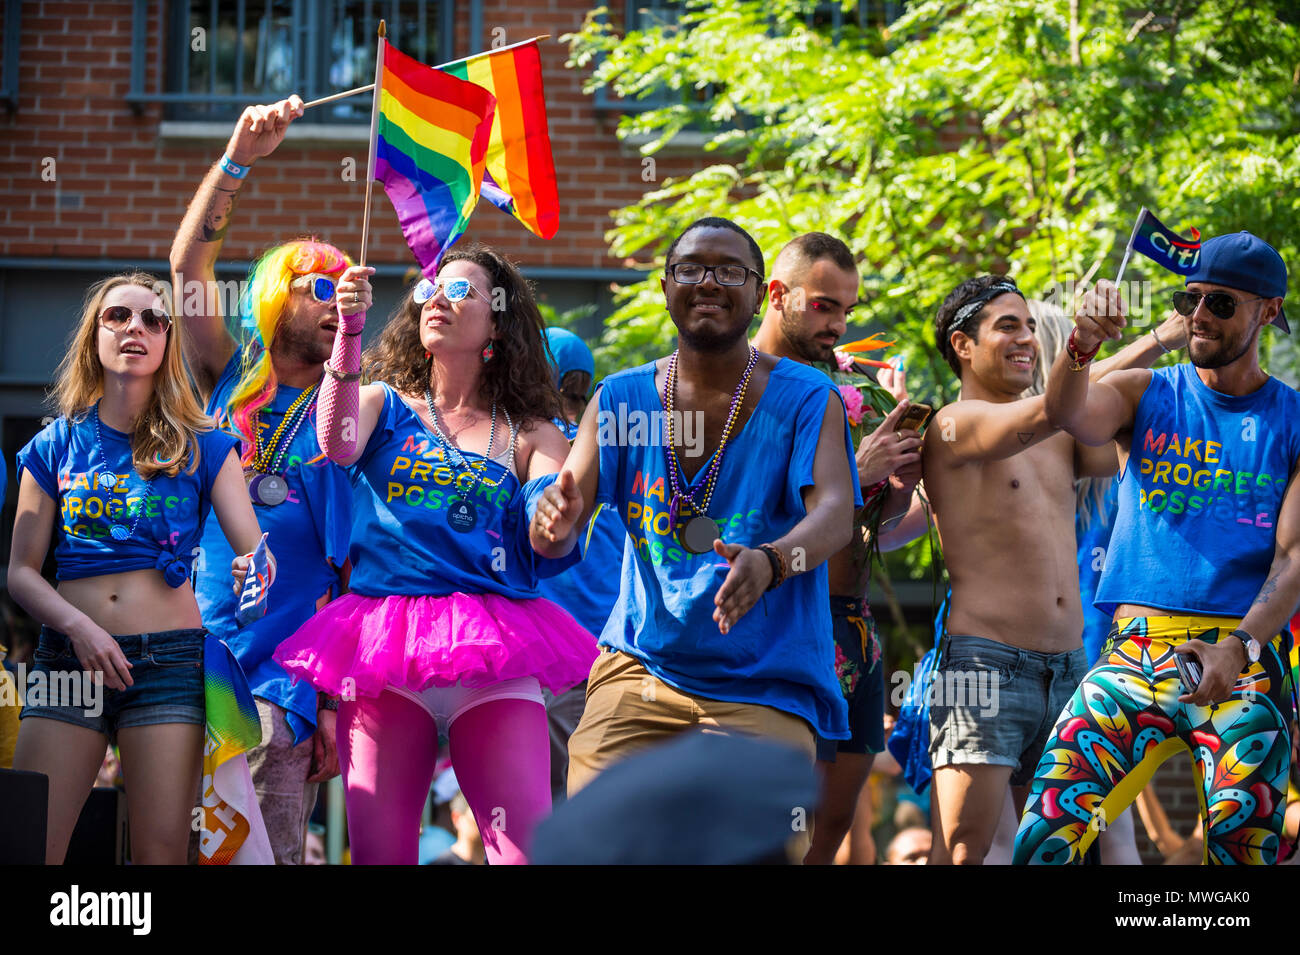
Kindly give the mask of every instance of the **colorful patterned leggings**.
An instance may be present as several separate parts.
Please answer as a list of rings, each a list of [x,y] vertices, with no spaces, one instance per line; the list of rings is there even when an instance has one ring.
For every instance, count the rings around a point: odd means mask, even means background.
[[[1282,664],[1281,637],[1263,646],[1262,657],[1239,678],[1229,701],[1208,707],[1177,702],[1184,691],[1174,661],[1174,648],[1193,638],[1216,644],[1240,624],[1220,617],[1160,617],[1118,618],[1098,662],[1081,683],[1062,712],[1037,767],[1015,845],[1013,864],[1062,864],[1080,861],[1097,833],[1129,807],[1159,765],[1184,748],[1192,753],[1205,829],[1205,860],[1215,864],[1274,864],[1278,857],[1290,760],[1289,722],[1292,708],[1290,673]]]

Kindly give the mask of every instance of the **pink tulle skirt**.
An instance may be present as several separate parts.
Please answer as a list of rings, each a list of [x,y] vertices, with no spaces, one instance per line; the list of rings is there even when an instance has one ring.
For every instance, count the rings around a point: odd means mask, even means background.
[[[446,596],[366,596],[349,593],[326,605],[278,647],[273,657],[296,679],[305,679],[322,691],[339,696],[349,689],[359,696],[377,697],[389,684],[419,691],[431,686],[485,687],[509,679],[532,676],[557,695],[586,679],[598,652],[595,639],[563,609],[543,598],[516,600],[493,594],[453,594]]]

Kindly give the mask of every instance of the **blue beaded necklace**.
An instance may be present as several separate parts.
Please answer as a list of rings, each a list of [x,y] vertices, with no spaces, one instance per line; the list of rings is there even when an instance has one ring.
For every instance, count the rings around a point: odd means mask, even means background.
[[[109,504],[105,505],[105,516],[110,520],[110,533],[114,540],[124,542],[133,538],[141,518],[145,512],[148,495],[152,482],[152,478],[145,481],[140,504],[134,520],[129,528],[114,519],[109,512]],[[94,405],[94,418],[96,435],[100,454],[105,466],[103,471],[111,477],[110,488],[116,487],[117,475],[108,464],[106,451],[102,436],[99,411],[99,401]],[[96,487],[102,486],[101,475],[96,474]],[[127,503],[123,501],[122,507],[127,508]],[[131,473],[136,473],[133,466]]]

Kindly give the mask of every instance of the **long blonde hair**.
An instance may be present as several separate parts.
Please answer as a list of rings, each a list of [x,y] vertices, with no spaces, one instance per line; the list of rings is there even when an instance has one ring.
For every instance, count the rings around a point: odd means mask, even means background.
[[[148,289],[162,300],[164,310],[174,318],[167,336],[163,361],[155,375],[150,400],[135,422],[132,438],[133,467],[146,481],[161,473],[173,477],[184,467],[187,473],[194,473],[200,461],[196,432],[212,430],[213,424],[196,400],[191,383],[192,377],[184,357],[184,324],[176,321],[168,284],[148,273],[134,271],[111,276],[93,284],[86,293],[81,318],[70,339],[68,352],[59,366],[49,399],[58,413],[72,421],[82,419],[104,392],[104,370],[98,355],[97,339],[100,313],[109,291],[128,284]]]
[[[1033,385],[1025,391],[1024,396],[1042,395],[1045,391],[1051,368],[1065,345],[1073,325],[1057,304],[1032,299],[1027,303],[1031,316],[1036,320],[1036,335],[1039,343],[1038,358]],[[1115,477],[1083,477],[1075,479],[1076,509],[1085,530],[1089,525],[1093,515],[1098,515],[1102,526],[1108,526],[1110,516],[1102,505]]]

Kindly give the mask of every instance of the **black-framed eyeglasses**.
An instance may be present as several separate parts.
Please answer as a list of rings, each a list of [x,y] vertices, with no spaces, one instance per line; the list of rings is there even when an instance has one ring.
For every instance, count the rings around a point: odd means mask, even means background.
[[[1233,317],[1238,305],[1251,301],[1262,299],[1267,296],[1255,296],[1240,300],[1225,292],[1217,291],[1205,293],[1180,290],[1173,293],[1173,307],[1181,315],[1190,316],[1195,312],[1198,305],[1203,299],[1207,310],[1218,319],[1227,321]]]
[[[667,267],[667,272],[679,284],[693,285],[702,283],[708,273],[712,273],[717,284],[724,286],[743,286],[751,273],[762,282],[763,278],[762,274],[750,268],[737,265],[726,265],[708,266],[691,262],[679,262]]]
[[[172,319],[165,311],[154,308],[135,309],[122,305],[115,305],[104,309],[99,316],[100,323],[111,332],[121,332],[128,327],[134,314],[139,314],[146,331],[151,334],[160,334],[165,332],[171,327]]]

